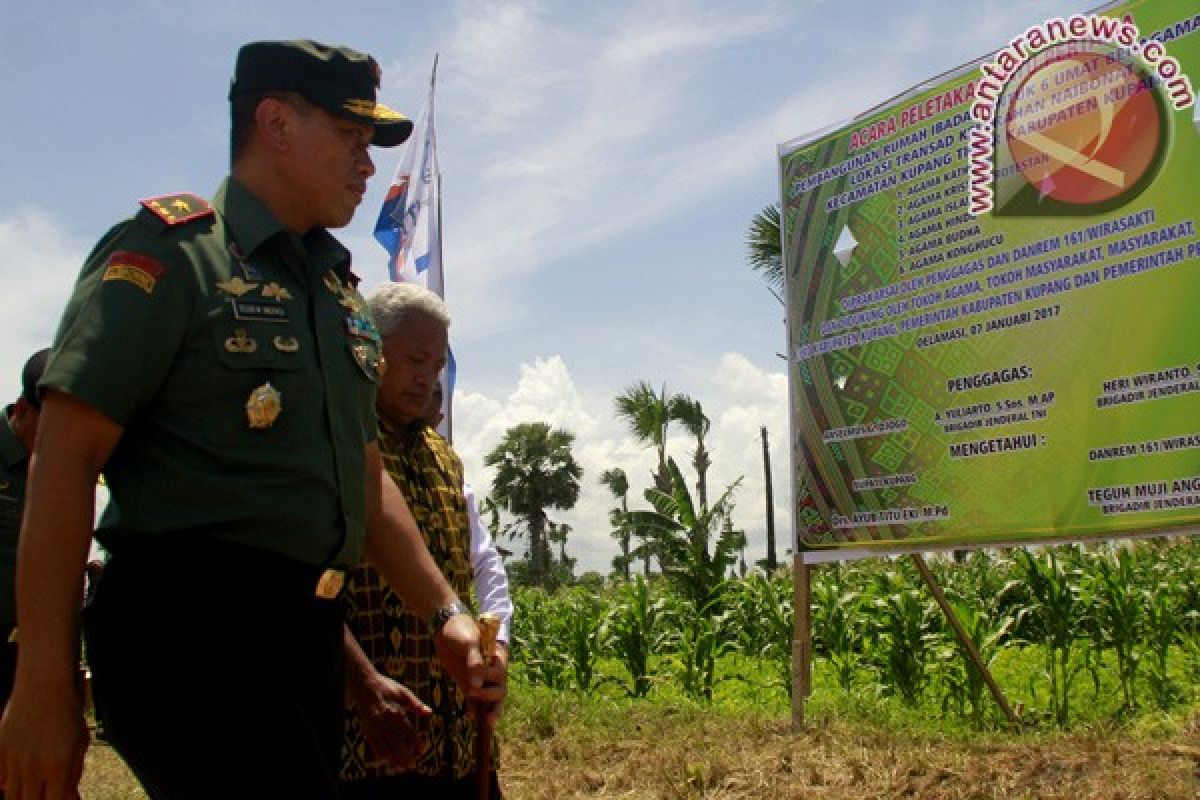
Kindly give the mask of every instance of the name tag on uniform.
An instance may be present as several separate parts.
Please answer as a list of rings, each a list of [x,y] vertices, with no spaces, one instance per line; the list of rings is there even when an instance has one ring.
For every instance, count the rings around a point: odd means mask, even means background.
[[[255,300],[244,300],[235,298],[230,300],[235,318],[244,321],[288,322],[288,314],[285,305],[280,302],[267,302]]]

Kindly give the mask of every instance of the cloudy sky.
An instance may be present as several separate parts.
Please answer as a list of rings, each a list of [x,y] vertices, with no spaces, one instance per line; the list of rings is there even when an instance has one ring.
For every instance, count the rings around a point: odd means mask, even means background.
[[[577,508],[558,517],[574,527],[568,548],[583,568],[607,572],[615,550],[606,521],[612,498],[597,479],[610,466],[626,469],[639,499],[654,461],[613,416],[613,396],[640,379],[699,399],[712,422],[710,494],[744,474],[734,519],[750,536],[749,560],[764,555],[764,494],[759,427],[769,428],[781,556],[790,526],[786,404],[782,308],[745,264],[744,234],[752,216],[778,197],[777,144],[852,117],[928,78],[988,53],[1031,23],[1096,6],[1085,0],[855,0],[592,2],[318,2],[314,0],[214,0],[201,4],[139,0],[31,2],[0,0],[0,142],[0,398],[16,397],[20,365],[28,353],[49,342],[82,259],[98,237],[145,197],[177,191],[211,195],[227,170],[227,89],[236,50],[242,42],[266,38],[312,38],[372,52],[385,68],[381,100],[416,117],[427,93],[433,55],[438,54],[437,126],[442,174],[447,297],[454,319],[452,338],[459,366],[455,437],[471,480],[485,493],[492,479],[482,460],[510,425],[539,419],[574,432],[585,485]],[[355,223],[340,233],[368,287],[385,278],[385,257],[370,232],[396,161],[393,151],[376,151],[377,175]],[[680,433],[668,445],[681,465],[689,460],[691,442]]]

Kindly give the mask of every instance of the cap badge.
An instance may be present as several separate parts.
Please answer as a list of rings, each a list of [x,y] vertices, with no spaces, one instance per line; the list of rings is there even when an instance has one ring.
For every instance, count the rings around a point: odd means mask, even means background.
[[[272,426],[282,411],[282,400],[281,393],[268,382],[252,391],[246,403],[246,411],[248,423],[251,429],[264,429]]]
[[[375,120],[385,122],[403,121],[404,117],[385,105],[369,100],[352,98],[345,101],[343,105],[343,110],[359,116],[369,117]]]

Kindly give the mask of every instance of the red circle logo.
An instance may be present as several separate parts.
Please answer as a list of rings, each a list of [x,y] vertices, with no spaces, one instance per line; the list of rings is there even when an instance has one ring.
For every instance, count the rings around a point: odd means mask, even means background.
[[[1097,53],[1071,53],[1047,62],[1031,72],[1019,85],[1010,103],[1004,129],[1013,162],[1039,195],[1072,204],[1096,204],[1115,198],[1136,185],[1154,163],[1162,132],[1153,86],[1132,67],[1115,57]]]

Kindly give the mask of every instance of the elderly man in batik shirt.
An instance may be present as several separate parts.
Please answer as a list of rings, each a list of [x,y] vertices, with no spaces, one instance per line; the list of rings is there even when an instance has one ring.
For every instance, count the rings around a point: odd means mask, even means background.
[[[343,750],[342,787],[345,798],[476,798],[477,724],[467,713],[465,697],[435,659],[432,638],[441,620],[414,615],[368,565],[352,571],[347,586],[347,703],[350,707]],[[507,624],[512,609],[502,564],[491,541],[468,508],[462,463],[445,439],[428,424],[430,406],[447,353],[448,313],[437,295],[412,284],[386,284],[367,298],[381,334],[386,365],[377,400],[381,451],[386,470],[403,493],[437,564],[462,598],[474,585],[484,611],[497,611],[503,620],[497,659],[507,664]],[[492,798],[500,797],[498,782],[492,771]]]

